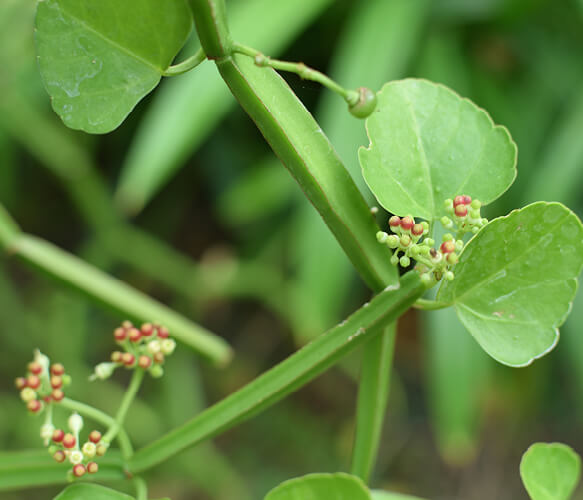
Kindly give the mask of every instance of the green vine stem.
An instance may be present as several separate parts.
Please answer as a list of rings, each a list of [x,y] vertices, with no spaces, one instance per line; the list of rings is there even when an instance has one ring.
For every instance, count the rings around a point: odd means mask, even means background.
[[[239,390],[205,410],[183,425],[171,431],[144,448],[136,452],[129,462],[130,472],[138,473],[166,460],[182,450],[215,436],[253,416],[298,389],[335,364],[349,352],[366,342],[371,341],[393,322],[426,290],[416,272],[410,272],[402,277],[400,284],[386,289],[350,316],[345,322],[326,332],[304,347]]]
[[[250,56],[234,53],[233,44],[228,33],[223,0],[191,0],[197,29],[202,46],[209,56],[214,58],[221,75],[242,106],[254,121],[274,151],[297,181],[307,197],[318,211],[365,282],[376,292],[397,281],[397,272],[390,264],[391,251],[376,241],[377,226],[363,197],[322,130],[282,78],[271,68],[257,66]],[[358,389],[371,398],[370,404],[360,406],[372,408],[375,401],[382,401],[386,388],[382,386],[368,386],[384,378],[366,377]],[[378,371],[383,365],[386,379],[391,368],[371,348],[364,351],[363,365],[371,366],[373,371]],[[378,437],[379,433],[359,433],[356,438],[355,450],[376,450],[379,443],[369,441]],[[368,411],[363,414],[359,410],[356,420],[367,419],[371,416]],[[373,414],[380,414],[383,405],[378,405]],[[372,467],[374,460],[370,460],[368,467]]]
[[[422,310],[437,310],[446,308],[451,306],[452,304],[450,303],[433,300],[426,299],[420,298],[413,305],[414,308]]]
[[[87,417],[101,424],[110,429],[116,425],[116,420],[109,415],[89,405],[65,397],[60,404],[63,407],[76,412],[83,416]],[[116,437],[120,447],[120,450],[124,459],[127,460],[133,455],[133,448],[130,440],[124,428],[121,425],[117,430]]]
[[[123,427],[123,424],[128,411],[139,390],[146,371],[140,368],[136,368],[133,373],[130,383],[125,393],[119,408],[116,414],[114,421],[102,439],[106,442],[111,442],[118,434]]]
[[[349,105],[353,105],[357,104],[360,98],[358,91],[346,89],[321,72],[311,68],[300,62],[298,63],[279,60],[270,58],[257,50],[235,42],[233,48],[235,52],[252,57],[256,65],[262,67],[269,67],[277,70],[294,73],[303,79],[316,82],[343,97]]]
[[[136,500],[148,500],[148,496],[147,483],[142,477],[138,476],[133,476],[132,480],[133,482],[136,493]]]
[[[180,75],[189,71],[193,69],[206,60],[206,55],[203,49],[201,47],[196,53],[188,58],[182,62],[171,66],[166,69],[162,74],[163,76],[168,77]]]

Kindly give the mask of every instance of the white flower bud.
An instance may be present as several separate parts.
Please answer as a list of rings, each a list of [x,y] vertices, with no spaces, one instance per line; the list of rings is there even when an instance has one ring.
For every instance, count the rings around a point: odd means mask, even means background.
[[[85,457],[89,458],[93,458],[95,456],[96,452],[96,445],[92,442],[85,442],[82,448],[82,451]]]
[[[108,362],[104,362],[95,366],[94,374],[90,376],[89,380],[92,381],[97,379],[104,380],[110,377],[118,366],[117,363]]]
[[[166,355],[171,355],[174,351],[176,346],[176,342],[172,339],[168,338],[161,341],[161,351]]]
[[[80,432],[83,427],[83,419],[78,413],[74,413],[69,417],[68,422],[68,426],[72,433],[76,435]]]
[[[55,427],[50,423],[46,423],[41,426],[40,432],[40,436],[43,440],[44,444],[44,446],[48,446],[51,441]]]
[[[158,340],[151,340],[147,345],[147,349],[151,354],[155,354],[161,350],[161,342]]]
[[[71,450],[69,454],[69,461],[74,465],[78,464],[82,462],[84,457],[82,452],[78,450]]]

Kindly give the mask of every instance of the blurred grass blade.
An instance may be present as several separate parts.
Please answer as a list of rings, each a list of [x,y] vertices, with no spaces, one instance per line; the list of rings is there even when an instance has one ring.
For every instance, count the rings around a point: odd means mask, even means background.
[[[429,312],[423,315],[425,354],[425,382],[428,389],[428,401],[439,451],[447,463],[458,466],[465,465],[474,458],[477,451],[480,408],[480,403],[492,364],[491,360],[481,349],[457,318],[453,307]]]
[[[581,138],[583,127],[583,86],[580,86],[577,96],[573,100],[569,99],[564,108],[561,119],[555,123],[550,137],[546,138],[546,144],[539,164],[531,176],[523,197],[523,205],[537,200],[560,201],[569,206],[577,201],[583,182],[583,142]]]
[[[140,211],[211,132],[235,103],[213,64],[204,64],[191,72],[163,83],[140,126],[122,169],[116,197],[118,203],[126,212],[135,213]],[[292,2],[275,2],[271,0],[247,0],[234,3],[229,12],[230,27],[233,34],[240,41],[264,51],[271,55],[277,55],[327,7],[333,0],[296,0]],[[192,53],[199,47],[196,41],[188,44],[188,53]]]
[[[359,477],[367,483],[374,468],[378,451],[383,424],[386,411],[391,379],[392,365],[396,332],[396,322],[385,329],[384,333],[376,337],[366,345],[363,354],[358,396],[355,438],[352,456],[351,473]]]
[[[159,321],[167,326],[175,338],[196,350],[202,355],[216,363],[223,364],[230,360],[231,350],[225,341],[165,306],[124,283],[113,278],[78,258],[41,239],[22,233],[14,227],[14,222],[0,205],[0,238],[8,237],[2,241],[7,253],[18,255],[21,259],[63,282],[84,293],[94,300],[104,304],[132,319],[143,322]]]
[[[54,461],[45,449],[37,451],[11,452],[0,452],[0,491],[24,489],[48,485],[67,484],[66,467]],[[96,477],[99,481],[122,480],[127,478],[118,454],[114,449],[105,456],[101,458],[99,464],[99,471]]]
[[[371,339],[372,335],[378,334],[398,317],[423,293],[424,289],[417,273],[412,272],[403,276],[399,287],[389,288],[378,295],[366,306],[360,308],[344,322],[320,336],[312,342],[242,388],[201,413],[182,426],[172,431],[136,453],[130,463],[130,468],[134,473],[147,469],[167,459],[184,449],[210,438],[247,419],[298,389],[336,363],[345,355],[361,344]]]

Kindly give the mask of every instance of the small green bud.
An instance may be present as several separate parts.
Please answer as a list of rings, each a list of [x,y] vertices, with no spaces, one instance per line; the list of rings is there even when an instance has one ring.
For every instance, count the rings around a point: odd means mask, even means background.
[[[400,240],[400,244],[404,247],[406,247],[410,245],[411,243],[411,238],[409,235],[405,234],[401,236]]]
[[[357,102],[353,104],[349,104],[349,112],[355,117],[364,119],[371,115],[374,111],[376,107],[377,103],[377,99],[376,95],[373,91],[368,88],[364,87],[357,88],[359,98]]]
[[[474,226],[471,228],[471,232],[474,234],[475,234],[479,231],[479,227],[478,226]]]
[[[454,239],[452,234],[450,233],[445,233],[442,238],[442,240],[443,242],[450,241]]]
[[[396,266],[399,262],[399,258],[396,253],[394,254],[393,254],[390,260],[391,264]]]
[[[460,253],[464,246],[463,240],[459,239],[461,240],[456,240],[455,245],[455,251]]]
[[[400,261],[399,261],[402,267],[408,267],[410,264],[410,258],[405,255],[400,258]]]
[[[459,258],[456,253],[452,252],[447,255],[447,262],[451,265],[456,265],[459,260]]]
[[[393,249],[398,247],[399,245],[400,240],[398,236],[394,235],[389,235],[387,239],[386,243],[388,247]]]
[[[446,228],[448,229],[452,227],[453,226],[453,222],[449,217],[445,216],[443,216],[440,220],[441,224]]]
[[[421,255],[428,255],[430,252],[430,247],[428,246],[423,245],[423,246],[418,247]]]
[[[435,240],[431,238],[427,238],[422,242],[426,245],[431,247],[435,244]]]
[[[472,200],[470,207],[471,206],[472,208],[477,210],[481,208],[482,205],[480,201],[476,199]]]
[[[444,205],[443,205],[446,210],[453,210],[453,200],[451,199],[447,199],[444,201]]]
[[[419,255],[420,251],[420,246],[416,244],[413,244],[409,251],[412,256],[416,256]]]
[[[472,219],[479,219],[480,217],[480,210],[470,209],[469,214]]]
[[[150,375],[155,378],[159,378],[163,376],[164,371],[161,365],[157,364],[153,364],[149,370]]]
[[[488,223],[488,219],[486,218],[482,218],[481,220],[481,224],[484,225],[486,225]]]
[[[376,234],[377,241],[380,243],[385,243],[389,235],[386,232],[382,231],[378,231]]]
[[[446,280],[451,281],[454,279],[454,273],[450,271],[447,271],[444,276]]]
[[[72,380],[72,378],[71,376],[67,374],[64,374],[60,377],[62,378],[63,386],[67,386],[71,384]]]

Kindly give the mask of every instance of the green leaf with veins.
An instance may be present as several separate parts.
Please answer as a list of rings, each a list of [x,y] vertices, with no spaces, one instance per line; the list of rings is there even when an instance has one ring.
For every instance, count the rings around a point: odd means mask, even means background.
[[[579,480],[581,465],[580,456],[568,446],[560,443],[535,443],[524,453],[520,465],[520,474],[525,487],[532,500],[566,500],[570,498]]]
[[[337,473],[333,474],[325,473],[316,473],[285,481],[272,490],[265,496],[264,500],[372,500],[368,489],[360,478],[344,473]]]
[[[186,40],[192,28],[192,14],[185,0],[133,0],[129,2],[114,0],[45,0],[38,3],[36,19],[36,44],[40,70],[46,88],[51,98],[53,108],[67,126],[93,133],[106,133],[117,127],[140,100],[157,85],[162,75]]]
[[[444,215],[443,201],[461,194],[467,194],[487,205],[506,191],[515,179],[517,150],[506,128],[494,125],[489,115],[470,101],[462,98],[447,87],[424,80],[408,79],[387,83],[378,94],[378,109],[365,121],[370,143],[368,148],[360,147],[359,158],[365,180],[381,205],[390,212],[401,216],[409,214],[431,220]]]
[[[577,279],[583,264],[583,227],[576,215],[560,203],[538,202],[492,221],[467,243],[454,270],[455,280],[444,282],[437,296],[438,301],[453,303],[461,321],[486,352],[501,363],[514,367],[525,366],[550,351],[558,341],[558,329],[568,314],[577,286]]]
[[[133,498],[125,494],[96,484],[86,483],[76,483],[66,488],[53,499],[56,500],[133,500]]]

